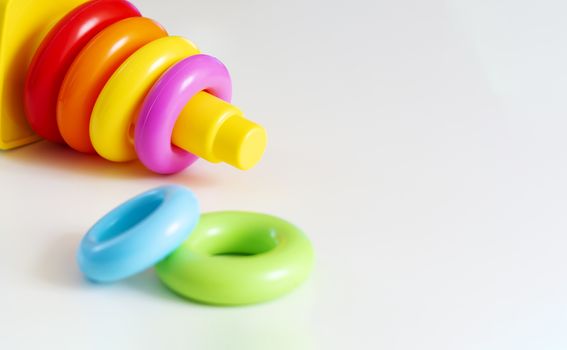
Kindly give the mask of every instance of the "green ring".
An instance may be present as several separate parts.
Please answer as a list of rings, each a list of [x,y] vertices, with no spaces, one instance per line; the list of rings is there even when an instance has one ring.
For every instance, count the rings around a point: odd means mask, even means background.
[[[276,217],[264,214],[245,212],[216,212],[202,215],[198,224],[187,240],[173,253],[156,265],[157,274],[163,283],[175,292],[185,297],[205,303],[223,305],[237,305],[263,302],[280,296],[292,290],[307,278],[312,269],[314,258],[312,246],[307,238],[300,229],[288,222]]]

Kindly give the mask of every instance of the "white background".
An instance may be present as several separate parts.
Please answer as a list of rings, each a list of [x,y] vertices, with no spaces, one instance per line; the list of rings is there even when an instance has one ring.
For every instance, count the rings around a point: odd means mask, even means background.
[[[566,180],[567,8],[564,1],[483,0],[319,1],[226,1],[136,0],[144,14],[161,22],[171,34],[186,36],[227,64],[233,77],[236,105],[269,130],[269,147],[262,163],[248,173],[202,161],[183,173],[168,177],[153,175],[138,164],[113,164],[44,142],[0,154],[0,348],[115,349],[483,349],[565,349],[567,345],[567,189]],[[196,192],[205,211],[231,209],[260,211],[281,216],[304,228],[314,244],[318,262],[310,280],[289,295],[269,303],[244,307],[209,307],[182,300],[162,286],[152,271],[113,285],[94,285],[84,281],[75,264],[75,251],[82,234],[107,211],[133,195],[163,183],[185,184]]]

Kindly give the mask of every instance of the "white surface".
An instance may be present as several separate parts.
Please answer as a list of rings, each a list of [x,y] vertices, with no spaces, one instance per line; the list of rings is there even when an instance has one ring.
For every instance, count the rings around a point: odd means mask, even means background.
[[[565,349],[567,345],[567,238],[566,131],[567,51],[564,1],[461,0],[343,1],[136,1],[144,14],[161,22],[171,33],[186,36],[227,64],[234,78],[235,101],[249,117],[266,125],[271,141],[263,163],[247,173],[203,162],[171,178],[152,175],[136,164],[117,165],[44,143],[0,155],[1,220],[0,249],[0,348],[117,349],[527,349]],[[316,247],[317,265],[311,279],[289,296],[263,305],[229,308],[207,307],[182,300],[162,287],[152,271],[115,285],[97,286],[84,282],[73,259],[79,238],[102,214],[132,195],[162,183],[180,183],[194,188],[205,210],[240,209],[272,213],[289,219],[305,229]]]

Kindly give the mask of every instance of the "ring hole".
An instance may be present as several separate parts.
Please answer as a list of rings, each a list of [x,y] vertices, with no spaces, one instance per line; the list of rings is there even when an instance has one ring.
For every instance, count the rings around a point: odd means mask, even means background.
[[[158,193],[151,193],[130,203],[127,208],[124,208],[117,219],[108,224],[110,225],[104,229],[103,229],[97,240],[100,242],[112,239],[131,229],[143,221],[149,216],[163,203],[164,197]]]
[[[278,244],[275,231],[268,229],[244,230],[232,230],[220,232],[209,236],[208,242],[202,242],[201,249],[210,255],[215,256],[227,256],[244,257],[257,255],[268,252],[274,249]]]
[[[251,256],[259,254],[257,253],[256,253],[238,252],[225,252],[227,253],[222,253],[214,254],[214,256]]]

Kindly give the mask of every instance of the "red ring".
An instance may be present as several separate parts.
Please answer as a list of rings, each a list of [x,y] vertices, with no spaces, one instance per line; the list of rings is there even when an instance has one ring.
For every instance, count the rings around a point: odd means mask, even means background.
[[[24,102],[27,118],[33,130],[41,136],[51,141],[63,143],[63,139],[57,127],[56,110],[58,94],[65,75],[77,54],[96,34],[108,26],[125,18],[141,16],[140,12],[131,4],[124,0],[94,0],[78,7],[65,16],[48,34],[35,54],[29,69],[25,85]]]

